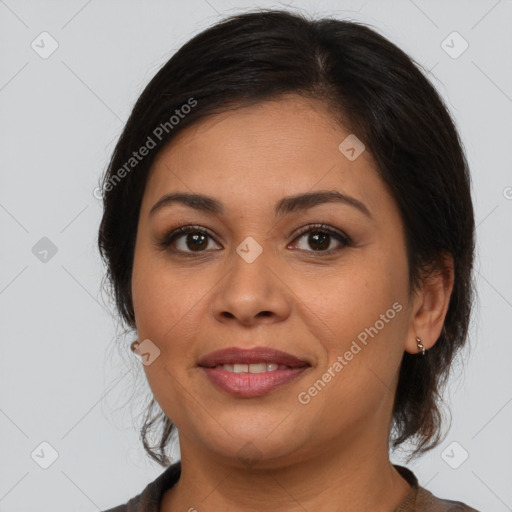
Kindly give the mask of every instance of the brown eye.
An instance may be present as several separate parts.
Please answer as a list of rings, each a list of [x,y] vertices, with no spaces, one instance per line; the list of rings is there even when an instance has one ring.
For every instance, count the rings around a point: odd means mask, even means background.
[[[183,226],[166,235],[162,241],[157,244],[161,247],[166,248],[172,245],[175,252],[188,253],[198,253],[205,252],[213,239],[207,231],[199,227],[191,226]]]
[[[347,236],[324,225],[316,226],[307,226],[299,235],[295,240],[305,239],[299,250],[311,252],[324,252],[329,253],[334,252],[351,244],[350,238]],[[338,245],[338,247],[332,247],[333,243]]]
[[[208,235],[201,233],[193,234],[195,233],[189,233],[177,238],[177,240],[184,237],[186,247],[192,251],[200,250],[205,249],[208,245]]]
[[[309,246],[315,250],[319,250],[328,249],[331,241],[331,235],[324,233],[310,233],[308,237],[308,242]]]
[[[222,249],[205,229],[198,226],[183,226],[168,233],[157,245],[178,254],[189,255],[199,255],[214,250]],[[306,252],[331,254],[351,245],[351,239],[343,233],[323,224],[318,225],[306,226],[294,240],[299,240],[304,239],[304,242],[297,243],[299,250]],[[212,243],[218,247],[210,247]]]

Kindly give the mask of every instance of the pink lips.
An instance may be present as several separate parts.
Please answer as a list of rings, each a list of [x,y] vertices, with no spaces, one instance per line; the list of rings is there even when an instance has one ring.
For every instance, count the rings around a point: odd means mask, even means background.
[[[252,349],[241,349],[234,347],[213,352],[200,359],[199,364],[211,382],[222,390],[239,397],[254,397],[263,395],[295,379],[310,367],[309,363],[287,353],[266,347],[259,347]],[[228,364],[255,364],[260,362],[275,364],[288,367],[262,373],[235,373],[225,370],[221,365]]]
[[[206,355],[199,362],[199,366],[208,367],[214,367],[219,365],[240,363],[247,364],[262,362],[273,363],[280,365],[284,365],[296,368],[306,366],[308,363],[295,357],[288,353],[266,347],[258,347],[251,349],[241,349],[233,347],[227,349],[219,350]]]

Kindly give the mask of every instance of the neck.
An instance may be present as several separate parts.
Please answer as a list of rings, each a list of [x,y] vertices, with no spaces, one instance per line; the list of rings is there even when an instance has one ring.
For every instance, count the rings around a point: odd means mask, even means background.
[[[269,507],[276,512],[301,512],[307,510],[337,510],[379,510],[385,512],[393,512],[403,500],[411,487],[393,467],[389,460],[387,444],[377,443],[370,438],[357,440],[362,444],[347,443],[343,451],[330,450],[323,453],[316,451],[314,456],[307,458],[302,455],[299,462],[284,465],[275,461],[258,470],[258,464],[250,468],[242,466],[238,463],[220,462],[218,456],[207,456],[186,443],[181,450],[182,472],[178,483],[164,494],[160,512],[170,512],[176,510],[199,510],[203,512],[211,512],[219,510],[256,512]]]

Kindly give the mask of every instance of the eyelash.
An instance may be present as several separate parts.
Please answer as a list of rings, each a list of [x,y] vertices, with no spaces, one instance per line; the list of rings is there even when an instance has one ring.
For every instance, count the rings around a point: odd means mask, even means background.
[[[310,252],[315,255],[330,255],[352,245],[352,240],[347,235],[332,228],[325,224],[313,224],[302,227],[294,239],[294,241],[309,233],[322,234],[329,235],[336,239],[342,246],[335,249],[312,251],[299,250],[305,252]],[[171,244],[175,242],[179,237],[190,233],[206,235],[214,240],[214,238],[206,229],[199,226],[182,226],[164,235],[162,239],[157,242],[158,247],[167,250]],[[199,257],[209,251],[185,251],[173,249],[172,252],[192,257]]]

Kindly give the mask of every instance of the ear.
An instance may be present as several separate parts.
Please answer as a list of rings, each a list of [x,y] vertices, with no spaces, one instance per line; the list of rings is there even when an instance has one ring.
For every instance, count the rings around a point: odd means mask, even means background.
[[[414,354],[419,353],[416,337],[420,338],[425,349],[431,348],[437,341],[441,334],[449,304],[454,282],[454,272],[453,259],[451,255],[444,253],[435,268],[423,277],[421,286],[415,293],[411,321],[404,349],[409,353]]]

